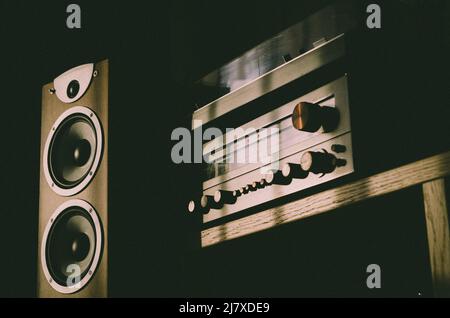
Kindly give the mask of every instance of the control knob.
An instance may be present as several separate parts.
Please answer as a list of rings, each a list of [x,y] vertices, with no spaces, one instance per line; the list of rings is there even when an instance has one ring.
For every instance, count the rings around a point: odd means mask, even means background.
[[[237,197],[237,193],[233,192],[235,191],[217,190],[214,195],[214,199],[215,203],[220,204],[218,205],[225,204],[234,204],[236,201]]]
[[[295,106],[292,115],[292,123],[295,128],[302,131],[313,133],[317,131],[323,126],[325,132],[330,132],[337,128],[339,121],[339,113],[336,107],[322,106],[318,104],[305,102],[301,102]]]
[[[268,184],[287,185],[291,183],[292,179],[290,176],[284,176],[281,170],[277,170],[279,171],[269,171],[266,175],[265,179],[267,183]]]
[[[287,163],[283,166],[282,171],[282,173],[284,177],[289,177],[294,178],[303,179],[307,177],[309,173],[306,171],[302,169],[301,165],[292,163]]]
[[[191,200],[188,204],[188,210],[190,213],[199,212],[205,214],[206,214],[209,212],[209,208],[203,208],[200,203],[200,200]]]
[[[203,195],[200,200],[200,206],[204,209],[219,209],[224,205],[221,203],[219,203],[214,200],[214,196],[208,195]]]
[[[304,153],[301,158],[300,163],[302,169],[309,172],[316,174],[325,174],[333,172],[337,168],[335,167],[345,166],[346,162],[344,159],[339,159],[335,156],[323,150],[323,152],[319,152],[309,151]]]

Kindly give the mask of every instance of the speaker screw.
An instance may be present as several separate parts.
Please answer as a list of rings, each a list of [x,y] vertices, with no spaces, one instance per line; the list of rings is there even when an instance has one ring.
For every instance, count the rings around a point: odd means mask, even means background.
[[[89,174],[91,177],[93,174],[92,170]]]
[[[54,281],[50,278],[49,281],[50,284]]]
[[[53,217],[51,220],[51,223],[55,222],[54,221]]]
[[[93,75],[94,78],[98,76],[98,70],[94,70]]]
[[[54,127],[51,129],[54,131],[57,129]]]
[[[51,88],[48,90],[51,95],[55,94],[56,90],[53,88]]]
[[[56,186],[54,185],[56,184],[52,183],[52,187]]]
[[[91,269],[89,272],[89,275],[92,275],[93,273]]]
[[[93,113],[90,113],[90,117],[93,117]]]
[[[92,213],[93,211],[91,207],[89,210],[89,213]]]

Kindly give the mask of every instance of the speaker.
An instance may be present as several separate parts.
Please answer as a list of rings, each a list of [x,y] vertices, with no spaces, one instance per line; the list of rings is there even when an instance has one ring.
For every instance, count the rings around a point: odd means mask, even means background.
[[[106,60],[96,64],[87,64],[72,68],[43,87],[42,94],[40,198],[39,210],[38,297],[106,297],[108,293],[108,158],[109,61]]]

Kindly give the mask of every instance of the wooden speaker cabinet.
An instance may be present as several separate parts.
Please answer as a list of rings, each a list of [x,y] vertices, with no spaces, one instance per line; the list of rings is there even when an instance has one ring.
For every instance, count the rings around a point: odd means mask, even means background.
[[[42,95],[41,158],[39,220],[38,287],[38,297],[61,297],[69,295],[79,297],[106,297],[108,290],[108,123],[108,112],[109,66],[106,60],[96,64],[86,64],[72,69],[59,76],[53,82],[43,86]]]

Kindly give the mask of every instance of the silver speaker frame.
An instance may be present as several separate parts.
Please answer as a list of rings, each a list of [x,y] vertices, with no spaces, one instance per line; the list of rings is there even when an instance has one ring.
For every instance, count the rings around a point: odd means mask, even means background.
[[[87,107],[81,106],[75,106],[66,111],[56,120],[49,133],[44,147],[43,156],[43,169],[45,178],[50,188],[56,193],[61,196],[68,197],[78,194],[86,188],[94,177],[97,170],[100,165],[104,141],[102,127],[100,121],[94,111],[93,111]],[[97,144],[94,159],[89,172],[79,184],[73,187],[66,189],[59,186],[53,179],[50,173],[48,159],[50,147],[52,141],[59,127],[64,120],[74,114],[82,114],[88,117],[93,125],[95,130]]]

